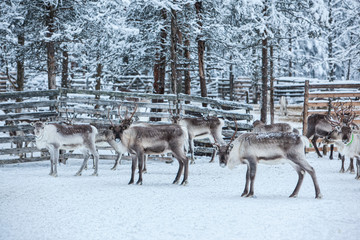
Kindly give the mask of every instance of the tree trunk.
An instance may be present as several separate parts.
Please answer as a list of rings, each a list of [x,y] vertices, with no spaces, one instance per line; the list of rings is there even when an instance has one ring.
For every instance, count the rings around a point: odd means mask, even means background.
[[[68,82],[69,76],[69,68],[68,70],[69,63],[68,52],[65,47],[65,49],[61,52],[63,53],[62,66],[61,86],[63,88],[68,88],[69,86]]]
[[[346,80],[350,80],[350,76],[351,64],[351,59],[349,59],[348,63],[348,67],[346,76]]]
[[[191,95],[191,81],[190,70],[191,64],[190,45],[190,41],[187,35],[185,35],[185,39],[184,44],[185,47],[184,52],[185,61],[184,70],[185,68],[184,72],[185,84],[184,82],[185,88],[185,94]]]
[[[171,10],[171,40],[170,55],[171,75],[171,90],[173,94],[177,94],[178,93],[177,82],[177,41],[178,43],[177,35],[176,16],[176,11],[172,9]]]
[[[229,70],[229,75],[230,91],[230,100],[233,101],[234,99],[234,91],[233,93],[234,85],[234,80],[233,69],[233,65],[234,64],[230,63]],[[232,62],[232,54],[230,57],[230,62]]]
[[[103,67],[101,63],[99,63],[97,64],[96,73],[96,81],[95,90],[100,91],[101,89],[101,83],[102,73],[102,69]],[[100,95],[95,95],[95,99],[100,99]],[[97,103],[95,106],[95,109],[98,109],[99,107],[99,106]]]
[[[270,123],[273,124],[274,122],[274,57],[273,50],[273,46],[271,43],[270,50],[270,117],[271,115]]]
[[[291,29],[290,31],[289,46],[288,51],[289,49],[289,56],[288,71],[288,76],[291,77],[293,76],[292,71],[293,71],[292,67],[293,69],[292,55],[291,57],[292,51],[292,38]]]
[[[258,88],[259,75],[258,72],[258,66],[257,62],[258,58],[256,50],[256,49],[255,45],[252,49],[252,66],[254,70],[253,71],[252,79],[252,83],[253,99],[252,100],[254,104],[257,104],[258,102],[259,97],[258,94],[259,89]]]
[[[24,32],[21,32],[18,36],[18,48],[16,64],[17,64],[17,72],[15,90],[18,91],[23,91],[24,89],[24,51],[23,49],[25,41]],[[18,98],[17,97],[16,102],[22,102],[22,98]],[[16,109],[17,114],[18,113],[21,112],[21,109]]]
[[[198,59],[199,75],[200,83],[201,97],[207,97],[207,91],[205,75],[204,66],[204,59],[205,45],[205,41],[201,38],[203,38],[202,33],[202,13],[203,11],[202,6],[202,2],[198,0],[195,4],[196,11],[198,19],[198,21],[197,21],[200,34],[197,38],[198,47]],[[203,104],[204,107],[208,106],[206,105],[208,104]]]
[[[262,41],[262,88],[261,114],[260,120],[264,123],[266,124],[267,120],[267,92],[268,88],[267,86],[268,78],[267,73],[268,75],[268,68],[267,45],[267,37],[265,37]]]
[[[261,110],[261,114],[260,119],[263,123],[267,124],[267,94],[268,86],[267,88],[268,76],[268,62],[267,49],[268,39],[266,31],[263,33],[262,46],[262,93]],[[264,11],[263,9],[264,17],[268,16],[267,15],[267,11],[268,7],[267,6],[267,2],[265,2]]]
[[[154,88],[154,92],[157,94],[164,94],[165,92],[165,85],[166,63],[166,46],[167,30],[165,26],[161,28],[160,33],[160,46],[155,54],[154,73],[154,82],[153,86]],[[166,11],[167,10],[163,9],[161,11],[161,17],[162,15],[164,25],[165,25],[167,16]],[[152,103],[156,103],[163,102],[163,100],[161,99],[152,99]],[[161,118],[150,117],[150,121],[161,121]],[[162,109],[159,109],[153,108],[149,111],[154,112],[162,112]]]
[[[46,45],[47,45],[47,62],[48,82],[48,88],[51,89],[56,89],[56,69],[55,48],[55,42],[51,40],[50,40],[49,40]],[[47,12],[48,10],[48,15],[46,19],[47,29],[46,37],[49,39],[52,37],[55,31],[55,10],[53,5],[49,3],[46,7]]]
[[[333,25],[332,6],[332,1],[330,0],[328,0],[329,18],[328,22],[329,26],[328,31],[328,57],[329,65],[328,80],[331,82],[335,80],[335,66],[334,62],[333,43],[333,31],[332,27]]]

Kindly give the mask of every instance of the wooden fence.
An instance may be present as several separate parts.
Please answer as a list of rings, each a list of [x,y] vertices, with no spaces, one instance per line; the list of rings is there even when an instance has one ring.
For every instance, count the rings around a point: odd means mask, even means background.
[[[55,90],[14,92],[0,93],[0,163],[9,163],[33,161],[48,159],[46,151],[38,151],[34,145],[33,127],[29,123],[40,119],[59,122],[71,120],[75,123],[91,123],[110,124],[110,120],[115,123],[119,118],[119,114],[124,115],[127,108],[130,112],[136,105],[138,109],[134,116],[141,122],[149,122],[154,118],[159,119],[163,122],[169,122],[169,109],[181,109],[183,116],[206,115],[216,115],[224,118],[227,127],[223,131],[225,138],[229,138],[233,133],[236,120],[239,131],[249,131],[253,126],[249,123],[253,118],[251,114],[252,106],[236,102],[204,98],[182,94],[178,95],[168,94],[164,95],[128,92],[100,91],[77,89],[59,89]],[[199,154],[207,154],[212,152],[211,147],[206,141],[197,141],[195,150]],[[115,155],[105,151],[105,154],[100,154],[101,159],[115,159]],[[63,157],[70,158],[81,158],[81,154],[66,153]],[[98,150],[109,150],[109,147],[100,147]],[[21,97],[22,102],[15,102]],[[151,109],[156,109],[157,113]],[[17,135],[12,134],[17,131]]]
[[[303,122],[303,135],[305,135],[307,131],[308,117],[313,114],[326,114],[333,113],[333,106],[341,103],[347,106],[352,105],[357,116],[353,122],[360,125],[360,84],[309,84],[309,81],[307,80],[304,87],[305,91],[304,97],[303,114],[302,118]],[[306,150],[309,151],[314,151],[313,147]]]

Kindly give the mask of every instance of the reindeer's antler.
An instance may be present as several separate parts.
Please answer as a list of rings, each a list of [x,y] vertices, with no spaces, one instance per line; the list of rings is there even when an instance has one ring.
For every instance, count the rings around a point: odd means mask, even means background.
[[[237,124],[236,118],[234,117],[235,126],[235,130],[233,135],[231,139],[230,140],[229,144],[227,145],[230,145],[234,140],[236,136],[238,127]]]
[[[112,126],[114,126],[114,124],[111,119],[110,116],[110,107],[108,110],[108,118]]]

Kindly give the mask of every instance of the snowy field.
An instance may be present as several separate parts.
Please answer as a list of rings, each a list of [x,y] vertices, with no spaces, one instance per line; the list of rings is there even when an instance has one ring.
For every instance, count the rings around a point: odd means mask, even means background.
[[[59,177],[55,178],[48,175],[50,170],[49,161],[7,165],[0,167],[0,240],[43,239],[74,239],[78,240],[103,239],[179,239],[184,240],[195,239],[199,240],[266,239],[337,239],[355,240],[360,238],[360,182],[354,179],[354,174],[339,174],[340,160],[318,159],[315,153],[309,153],[306,158],[316,170],[321,190],[324,197],[320,200],[314,199],[314,188],[310,177],[307,173],[297,199],[288,198],[297,183],[297,175],[290,165],[259,165],[255,186],[255,198],[240,198],[244,185],[246,168],[244,164],[233,170],[219,167],[218,163],[208,163],[209,158],[200,158],[195,165],[190,166],[189,183],[186,187],[171,184],[176,174],[178,166],[177,161],[169,165],[163,162],[149,161],[147,174],[145,174],[142,186],[127,184],[130,178],[130,162],[126,161],[115,171],[111,171],[112,161],[100,160],[98,177],[91,176],[92,170],[85,171],[81,177],[73,176],[80,166],[81,160],[69,160],[68,165],[61,165],[58,170]]]

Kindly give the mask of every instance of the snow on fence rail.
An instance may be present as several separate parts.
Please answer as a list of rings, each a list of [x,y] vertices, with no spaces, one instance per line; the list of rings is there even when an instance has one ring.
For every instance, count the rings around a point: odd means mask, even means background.
[[[169,109],[180,109],[183,116],[216,115],[225,119],[226,127],[223,132],[226,139],[232,135],[236,120],[239,131],[246,131],[252,128],[250,122],[253,118],[251,114],[252,106],[244,103],[191,96],[183,94],[175,95],[170,93],[165,95],[127,92],[99,91],[77,89],[57,89],[55,90],[12,92],[0,93],[0,163],[9,163],[35,161],[48,159],[48,154],[44,151],[38,151],[34,145],[33,127],[29,124],[40,119],[59,122],[64,121],[72,121],[76,123],[97,123],[109,125],[111,121],[115,123],[119,118],[119,114],[124,115],[127,110],[131,111],[136,105],[138,109],[134,116],[140,121],[147,122],[158,120],[169,122],[170,115]],[[207,141],[198,141],[196,150],[198,154],[204,154],[212,152]],[[100,152],[101,159],[115,159],[116,155]],[[81,158],[80,154],[67,153],[62,155],[63,158]],[[100,150],[109,150],[109,147],[101,147]],[[16,99],[22,99],[22,102],[16,102]]]

